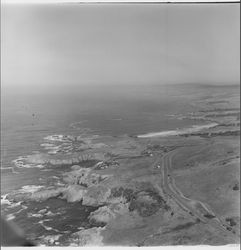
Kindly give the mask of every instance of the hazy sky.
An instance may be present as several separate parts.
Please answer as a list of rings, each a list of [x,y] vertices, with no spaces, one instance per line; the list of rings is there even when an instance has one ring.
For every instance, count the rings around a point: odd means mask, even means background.
[[[78,3],[81,2],[87,3],[86,2],[90,3],[95,2],[101,2],[98,0],[2,0],[1,3],[35,3],[62,3],[71,2],[69,3],[78,2]],[[208,1],[206,0],[118,0],[118,2],[158,2],[206,2]],[[240,2],[237,0],[210,0],[208,2],[235,2],[233,1]],[[102,4],[104,2],[116,2],[113,0],[101,0]]]
[[[109,4],[101,5],[56,4],[48,5],[12,5],[2,5],[2,84],[10,86],[33,86],[78,83],[76,84],[93,83],[127,84],[132,83],[211,83],[239,83],[240,56],[239,4],[177,5],[113,5]]]

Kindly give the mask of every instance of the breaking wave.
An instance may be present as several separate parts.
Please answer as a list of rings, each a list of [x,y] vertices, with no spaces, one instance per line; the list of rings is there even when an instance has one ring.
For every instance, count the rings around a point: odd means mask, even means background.
[[[44,188],[44,186],[40,185],[26,185],[22,187],[19,191],[21,193],[33,193],[38,191]]]
[[[17,158],[18,159],[13,160],[14,165],[18,168],[43,168],[45,167],[41,164],[27,163],[24,161],[28,158],[26,157],[21,156]]]

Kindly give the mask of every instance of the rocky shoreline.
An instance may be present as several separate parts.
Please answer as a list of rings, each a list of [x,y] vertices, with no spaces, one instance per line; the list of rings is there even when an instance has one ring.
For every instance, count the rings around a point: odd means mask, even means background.
[[[233,143],[240,134],[237,108],[216,108],[212,109],[209,107],[191,114],[178,116],[182,119],[200,119],[210,123],[186,129],[164,132],[138,136],[99,136],[87,134],[79,135],[58,135],[46,136],[41,146],[44,152],[21,157],[14,161],[15,168],[20,169],[37,167],[40,171],[47,171],[56,170],[59,174],[55,183],[51,181],[51,185],[26,186],[5,196],[5,200],[12,204],[46,204],[53,201],[64,201],[66,207],[73,205],[78,218],[78,208],[86,209],[85,219],[87,222],[70,229],[67,233],[50,227],[49,217],[61,216],[59,211],[54,214],[54,212],[42,209],[35,213],[30,213],[46,231],[52,233],[49,237],[36,239],[42,244],[52,246],[60,244],[68,246],[103,245],[122,244],[139,246],[157,244],[168,244],[170,238],[172,244],[178,243],[181,239],[188,244],[196,244],[200,242],[197,235],[201,234],[203,240],[208,238],[207,242],[212,242],[214,239],[225,244],[233,241],[227,237],[216,233],[211,229],[207,228],[168,194],[164,187],[161,169],[163,164],[162,157],[170,153],[177,153],[173,170],[182,187],[190,183],[186,191],[192,190],[195,185],[189,176],[193,173],[203,174],[207,162],[201,164],[203,158],[210,157],[209,162],[214,162],[221,157],[215,148],[225,151],[227,155],[234,154],[222,140],[229,140]],[[239,183],[235,180],[235,185],[219,187],[219,183],[215,190],[215,195],[224,190],[220,197],[225,197],[227,192],[239,192]],[[224,214],[222,220],[228,222],[233,232],[238,226],[237,217]],[[192,159],[208,146],[212,147],[213,152],[207,152],[196,162]],[[224,164],[218,161],[220,168],[224,168],[233,161]],[[184,235],[192,235],[195,231],[196,236],[187,240]],[[203,187],[203,199],[209,196]],[[190,160],[190,164],[186,162],[185,153]],[[188,176],[181,183],[184,173]],[[237,154],[231,159],[238,160]],[[67,215],[61,219],[66,220]],[[209,183],[208,189],[213,184]],[[207,201],[212,203],[212,198]],[[213,168],[214,172],[219,168]],[[187,169],[182,169],[183,165]]]

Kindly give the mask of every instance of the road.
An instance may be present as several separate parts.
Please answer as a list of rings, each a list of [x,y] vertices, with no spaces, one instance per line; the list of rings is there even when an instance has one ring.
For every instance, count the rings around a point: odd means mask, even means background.
[[[200,201],[190,199],[184,196],[184,195],[177,187],[174,179],[171,172],[172,164],[172,158],[176,151],[172,151],[157,159],[152,166],[156,169],[156,171],[160,172],[161,178],[161,183],[158,188],[164,189],[168,196],[175,200],[180,207],[184,210],[190,215],[195,217],[197,219],[206,224],[208,224],[218,229],[220,229],[226,234],[235,233],[227,230],[228,226],[222,223],[221,221],[214,213],[208,205]],[[208,214],[209,218],[206,217]]]

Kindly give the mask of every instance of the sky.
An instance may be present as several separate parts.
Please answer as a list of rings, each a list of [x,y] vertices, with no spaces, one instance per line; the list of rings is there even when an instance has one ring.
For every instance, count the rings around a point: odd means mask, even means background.
[[[113,0],[100,0],[102,1],[96,0],[2,0],[1,3],[11,3],[9,4],[14,3],[39,3],[62,3],[85,2],[89,2],[87,3],[96,2],[116,2]],[[239,2],[239,0],[199,0],[118,0],[118,2]]]
[[[2,86],[21,87],[55,86],[82,84],[147,84],[151,83],[160,84],[182,83],[229,84],[239,83],[240,73],[240,30],[239,23],[240,17],[239,4],[163,5],[154,5],[106,4],[102,5],[90,4],[20,4],[6,4],[1,7],[1,21],[2,35],[1,54]]]

